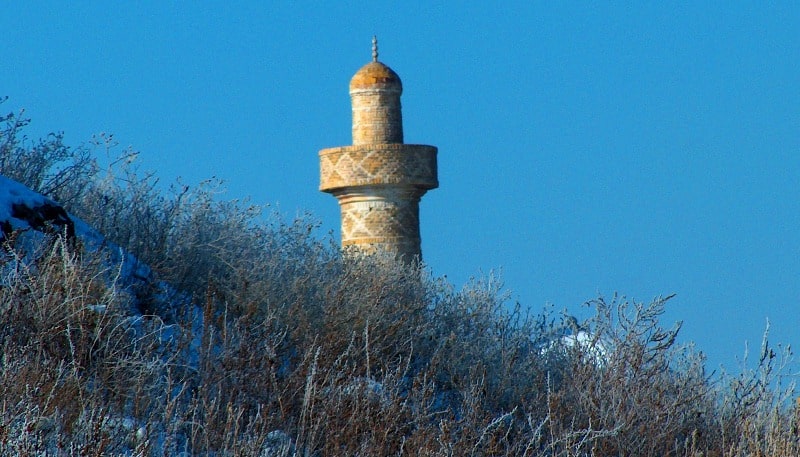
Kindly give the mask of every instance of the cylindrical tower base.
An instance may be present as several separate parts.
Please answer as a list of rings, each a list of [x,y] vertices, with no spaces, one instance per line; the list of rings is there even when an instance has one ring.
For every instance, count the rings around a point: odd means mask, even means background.
[[[414,188],[380,187],[363,186],[358,188],[343,189],[335,194],[340,203],[342,228],[342,246],[346,249],[354,249],[364,253],[377,252],[393,253],[399,258],[409,262],[421,259],[421,246],[419,226],[419,203],[422,192]]]

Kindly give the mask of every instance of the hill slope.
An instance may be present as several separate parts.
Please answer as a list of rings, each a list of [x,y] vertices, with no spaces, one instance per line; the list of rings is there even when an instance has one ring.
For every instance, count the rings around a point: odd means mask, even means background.
[[[66,148],[57,136],[29,148],[19,139],[19,121],[0,129],[0,174],[24,180],[26,185],[0,177],[0,226],[3,230],[2,278],[0,285],[0,454],[5,455],[459,455],[597,456],[800,455],[792,388],[779,385],[783,360],[765,341],[756,370],[711,379],[698,352],[674,344],[680,325],[664,329],[659,321],[668,297],[644,305],[617,297],[592,301],[595,317],[581,324],[547,310],[531,316],[510,305],[501,283],[494,275],[474,280],[458,290],[442,278],[432,278],[422,267],[399,264],[387,257],[343,257],[334,244],[316,237],[314,223],[303,217],[289,223],[276,216],[262,218],[259,208],[240,202],[219,202],[212,185],[178,186],[163,194],[150,175],[139,176],[126,159],[121,168],[102,173],[82,151]]]

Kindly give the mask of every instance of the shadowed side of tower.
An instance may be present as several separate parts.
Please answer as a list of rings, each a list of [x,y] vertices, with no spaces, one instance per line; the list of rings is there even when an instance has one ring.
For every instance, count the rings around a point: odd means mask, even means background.
[[[340,203],[342,224],[342,247],[368,253],[380,251],[389,252],[408,262],[421,258],[421,244],[419,224],[419,201],[428,190],[438,187],[436,154],[438,149],[433,146],[404,144],[401,105],[402,84],[398,75],[390,68],[377,60],[377,44],[373,37],[373,61],[362,67],[351,79],[350,90],[353,118],[352,129],[353,145],[320,150],[320,190],[334,195]]]

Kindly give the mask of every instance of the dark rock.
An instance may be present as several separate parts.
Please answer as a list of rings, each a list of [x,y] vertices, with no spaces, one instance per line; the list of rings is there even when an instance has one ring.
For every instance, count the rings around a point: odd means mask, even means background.
[[[75,238],[75,228],[74,223],[65,210],[60,206],[51,202],[46,202],[40,205],[30,207],[23,203],[18,203],[12,204],[11,213],[12,217],[26,222],[32,229],[49,234],[55,234],[64,233],[69,241]],[[10,224],[6,223],[10,229]]]

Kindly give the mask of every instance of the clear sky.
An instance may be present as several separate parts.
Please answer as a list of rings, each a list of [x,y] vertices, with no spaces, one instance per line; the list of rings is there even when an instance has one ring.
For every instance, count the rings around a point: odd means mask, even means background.
[[[405,142],[438,145],[440,188],[426,194],[420,206],[424,256],[434,273],[461,285],[471,276],[499,269],[514,299],[536,311],[548,304],[580,314],[584,300],[618,293],[643,301],[675,292],[664,323],[684,319],[683,341],[692,340],[709,356],[709,368],[735,368],[747,341],[756,349],[767,319],[771,319],[772,341],[800,345],[800,2],[588,2],[584,3],[480,2],[465,8],[466,2],[362,2],[50,2],[12,2],[4,5],[0,18],[4,39],[0,77],[0,95],[10,96],[2,111],[25,110],[33,120],[29,136],[64,130],[69,144],[78,145],[100,131],[113,132],[121,144],[141,151],[141,164],[168,182],[180,176],[190,184],[215,175],[227,181],[227,198],[253,197],[254,202],[276,204],[287,217],[310,210],[321,222],[320,237],[339,226],[336,199],[318,191],[318,149],[351,144],[348,80],[370,57],[371,36],[378,34],[381,59],[402,77]]]

